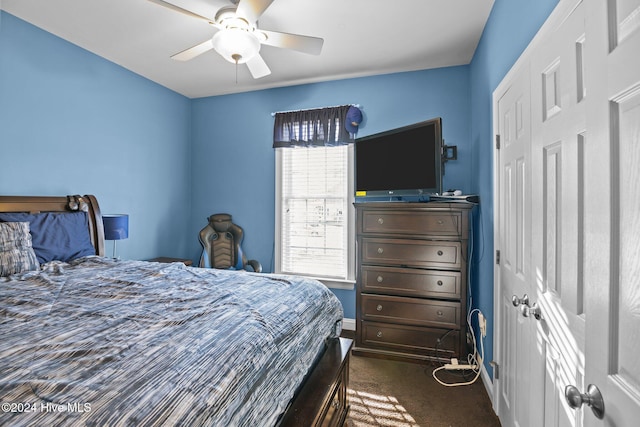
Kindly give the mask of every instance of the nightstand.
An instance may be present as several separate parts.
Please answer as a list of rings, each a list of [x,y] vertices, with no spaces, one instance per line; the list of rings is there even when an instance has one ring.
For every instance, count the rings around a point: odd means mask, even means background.
[[[192,266],[192,260],[190,259],[175,258],[169,257],[159,257],[151,259],[147,261],[153,262],[168,263],[177,262],[181,262],[185,264],[187,266]]]

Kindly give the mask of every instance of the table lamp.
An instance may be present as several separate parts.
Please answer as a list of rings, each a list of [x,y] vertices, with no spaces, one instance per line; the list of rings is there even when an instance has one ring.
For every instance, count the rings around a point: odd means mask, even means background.
[[[117,240],[126,239],[128,238],[128,214],[115,214],[113,215],[106,215],[102,216],[104,229],[105,240],[113,240],[113,258],[117,260],[116,253],[116,244]]]

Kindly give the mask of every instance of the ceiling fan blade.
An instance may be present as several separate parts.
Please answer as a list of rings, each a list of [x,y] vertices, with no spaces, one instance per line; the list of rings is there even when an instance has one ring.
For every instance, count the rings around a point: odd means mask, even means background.
[[[263,44],[281,48],[285,48],[294,50],[305,53],[316,55],[320,55],[324,41],[322,38],[293,34],[264,30],[259,30],[267,36],[267,40],[263,41]]]
[[[167,2],[163,0],[147,0],[149,1],[177,12],[193,17],[197,19],[203,20],[210,24],[215,25],[215,21],[211,19],[175,5],[171,3]]]
[[[182,61],[187,61],[196,57],[214,48],[213,47],[212,39],[207,39],[207,40],[199,44],[178,53],[171,56],[172,59]]]
[[[275,0],[240,0],[237,6],[236,13],[237,15],[246,19],[250,24],[255,24],[258,19],[263,13],[271,4]]]
[[[271,74],[271,71],[266,63],[259,53],[252,58],[248,61],[246,63],[247,66],[254,79],[257,79]]]

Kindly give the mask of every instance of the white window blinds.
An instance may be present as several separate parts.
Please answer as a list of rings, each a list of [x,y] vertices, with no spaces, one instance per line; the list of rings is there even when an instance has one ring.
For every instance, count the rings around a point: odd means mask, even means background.
[[[349,279],[350,243],[349,212],[351,200],[349,184],[350,164],[350,145],[301,148],[277,148],[279,176],[279,188],[277,200],[279,211],[278,220],[279,248],[277,257],[277,270],[282,273],[307,275],[316,277],[343,280]]]

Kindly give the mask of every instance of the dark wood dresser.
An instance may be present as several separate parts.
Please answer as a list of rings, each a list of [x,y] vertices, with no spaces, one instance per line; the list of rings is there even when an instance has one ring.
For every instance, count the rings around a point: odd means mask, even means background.
[[[355,354],[389,356],[423,360],[430,359],[447,360],[453,357],[461,358],[466,355],[467,273],[469,214],[474,205],[467,203],[435,203],[372,202],[356,204],[357,256],[356,333]]]

